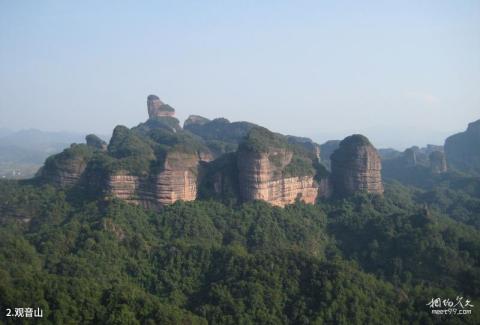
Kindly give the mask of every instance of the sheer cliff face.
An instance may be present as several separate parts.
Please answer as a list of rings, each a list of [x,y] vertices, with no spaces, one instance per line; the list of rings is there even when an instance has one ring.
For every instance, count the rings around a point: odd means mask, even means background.
[[[139,205],[145,208],[152,208],[156,207],[154,193],[150,188],[150,183],[148,178],[130,175],[125,171],[119,171],[118,173],[109,176],[106,185],[106,195],[117,198],[132,204]]]
[[[279,149],[261,153],[243,149],[238,151],[237,162],[239,173],[239,184],[241,197],[245,201],[258,200],[262,200],[278,206],[284,206],[288,204],[294,203],[297,198],[307,203],[314,203],[319,193],[319,185],[314,179],[314,175],[284,176],[284,170],[292,162],[293,153],[286,149]]]
[[[340,147],[331,155],[332,165],[332,179],[334,192],[338,195],[343,196],[352,194],[359,191],[381,194],[383,193],[383,186],[381,178],[381,161],[377,151],[370,143],[366,137],[359,135],[353,135],[346,138],[340,143]]]
[[[175,152],[173,153],[169,153],[164,165],[164,170],[157,175],[156,180],[156,194],[155,192],[156,201],[161,205],[171,204],[178,200],[189,201],[195,200],[197,195],[197,186],[198,164],[199,160],[197,156],[191,154],[179,152]]]
[[[163,165],[162,171],[154,175],[138,176],[130,175],[124,170],[109,176],[106,184],[107,190],[107,195],[112,196],[143,207],[152,208],[171,204],[178,200],[189,201],[195,200],[197,196],[197,183],[198,165],[199,159],[197,155],[179,152],[173,152],[168,154]]]

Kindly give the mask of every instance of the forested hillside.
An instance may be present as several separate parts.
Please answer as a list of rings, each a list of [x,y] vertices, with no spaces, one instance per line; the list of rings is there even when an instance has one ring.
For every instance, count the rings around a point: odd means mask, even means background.
[[[118,200],[90,199],[74,189],[63,191],[26,182],[2,181],[0,185],[0,304],[3,310],[20,306],[42,307],[45,316],[37,323],[144,324],[333,324],[387,324],[480,323],[477,308],[480,296],[480,236],[478,230],[478,193],[455,189],[420,190],[394,183],[385,183],[385,196],[358,194],[346,199],[321,199],[315,206],[299,202],[281,208],[257,201],[237,205],[208,200],[176,203],[156,211],[143,209]],[[433,316],[427,303],[433,298],[441,297],[453,300],[458,296],[468,298],[474,306],[472,315]],[[450,211],[452,194],[471,202],[461,207],[472,218],[463,220]],[[12,324],[19,320],[2,316],[3,323]],[[472,187],[478,188],[478,180],[472,179]],[[447,197],[442,196],[443,191],[450,191]]]

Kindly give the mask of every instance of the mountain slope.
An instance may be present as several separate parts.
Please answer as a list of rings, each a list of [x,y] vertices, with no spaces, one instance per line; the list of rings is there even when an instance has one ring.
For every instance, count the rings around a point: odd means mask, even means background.
[[[0,193],[6,200],[1,202],[0,237],[0,300],[5,306],[34,305],[44,309],[44,319],[56,323],[64,321],[90,324],[141,323],[219,323],[223,324],[254,323],[270,324],[322,322],[333,323],[349,322],[398,324],[423,323],[455,318],[431,316],[426,305],[431,297],[453,297],[463,295],[477,305],[479,275],[478,268],[480,240],[478,233],[457,223],[445,220],[433,211],[426,214],[407,195],[399,201],[398,196],[403,190],[387,188],[386,197],[359,195],[343,201],[326,201],[317,206],[298,203],[282,209],[260,202],[231,206],[211,201],[178,202],[156,213],[123,202],[82,199],[79,194],[67,195],[52,188],[0,182]],[[473,324],[479,320],[475,314],[465,316],[462,321]]]

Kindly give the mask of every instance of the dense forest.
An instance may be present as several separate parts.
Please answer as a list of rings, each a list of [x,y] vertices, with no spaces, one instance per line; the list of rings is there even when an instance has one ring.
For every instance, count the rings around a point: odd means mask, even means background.
[[[114,199],[92,198],[77,190],[62,190],[28,181],[0,181],[0,309],[20,307],[41,307],[44,317],[36,319],[37,323],[74,324],[346,324],[387,324],[480,323],[477,307],[480,300],[480,236],[479,232],[480,198],[480,182],[478,178],[446,174],[434,186],[408,187],[395,181],[386,182],[384,196],[360,193],[348,198],[320,199],[314,206],[299,202],[280,208],[261,201],[241,203],[231,200],[216,201],[203,199],[190,202],[179,201],[158,211],[148,210]],[[459,296],[471,300],[472,315],[432,315],[428,302],[437,297],[454,300]],[[0,322],[11,324],[23,321],[3,315]]]

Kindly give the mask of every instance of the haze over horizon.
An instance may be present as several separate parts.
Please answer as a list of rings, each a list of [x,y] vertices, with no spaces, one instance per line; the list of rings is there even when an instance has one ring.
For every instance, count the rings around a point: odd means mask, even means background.
[[[310,137],[319,143],[329,139],[341,139],[352,133],[363,133],[377,146],[401,149],[413,145],[442,144],[446,136],[465,130],[467,123],[480,119],[480,1],[411,1],[394,4],[371,1],[359,3],[354,1],[328,2],[246,2],[231,4],[210,1],[198,3],[138,2],[101,2],[63,3],[51,1],[24,3],[0,1],[0,128],[21,129],[35,128],[43,130],[110,134],[115,125],[133,126],[147,119],[146,100],[147,94],[155,94],[176,109],[176,116],[182,122],[192,113],[210,118],[225,117],[232,121],[250,121],[281,133]]]

